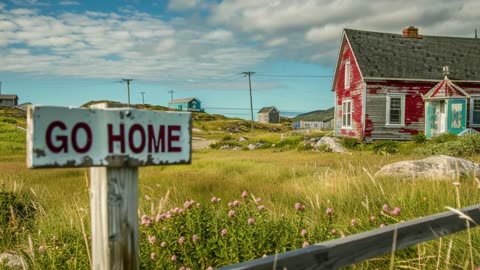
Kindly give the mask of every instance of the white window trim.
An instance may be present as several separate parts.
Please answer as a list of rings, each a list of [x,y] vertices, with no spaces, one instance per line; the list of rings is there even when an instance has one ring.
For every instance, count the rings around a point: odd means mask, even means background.
[[[350,88],[351,72],[351,65],[350,60],[348,60],[345,62],[344,69],[344,88],[346,89]]]
[[[480,100],[480,95],[471,95],[470,102],[470,113],[469,111],[470,117],[470,121],[469,126],[472,127],[480,127],[480,123],[475,123],[474,125],[473,120],[474,104],[474,100]]]
[[[400,94],[394,93],[396,94],[387,94],[386,99],[386,118],[385,127],[390,127],[394,128],[403,127],[405,126],[405,104],[406,94]],[[391,98],[401,98],[401,123],[397,124],[391,124],[390,121],[390,106]]]
[[[351,99],[347,99],[343,101],[342,102],[342,128],[345,129],[350,129],[352,128],[352,124],[353,118],[352,120],[353,110],[353,100]],[[345,105],[346,103],[350,103],[350,111],[349,116],[350,120],[350,124],[349,126],[345,125],[344,126],[343,117],[345,114],[345,110],[344,112]]]

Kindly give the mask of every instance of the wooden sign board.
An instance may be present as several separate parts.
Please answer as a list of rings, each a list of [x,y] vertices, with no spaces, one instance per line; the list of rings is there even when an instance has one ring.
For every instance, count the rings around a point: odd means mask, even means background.
[[[94,166],[117,167],[134,167],[152,165],[179,164],[191,164],[191,113],[185,112],[164,112],[141,110],[126,108],[107,109],[54,107],[50,106],[32,106],[28,108],[27,131],[27,167],[32,168],[57,167],[90,167]]]

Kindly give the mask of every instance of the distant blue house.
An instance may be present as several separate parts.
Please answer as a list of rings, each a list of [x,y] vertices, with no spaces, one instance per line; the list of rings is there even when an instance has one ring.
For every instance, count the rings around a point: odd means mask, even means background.
[[[169,104],[169,108],[182,111],[196,111],[203,112],[204,110],[201,105],[201,101],[198,99],[194,97],[191,98],[177,99],[172,100]]]

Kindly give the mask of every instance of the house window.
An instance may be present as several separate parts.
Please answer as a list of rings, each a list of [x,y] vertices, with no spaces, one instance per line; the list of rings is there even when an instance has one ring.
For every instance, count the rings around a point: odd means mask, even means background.
[[[476,97],[471,99],[471,125],[480,125],[480,97]]]
[[[350,87],[350,83],[351,69],[350,62],[348,59],[345,63],[345,71],[344,75],[345,89],[349,88]]]
[[[405,112],[405,95],[400,95],[396,94],[398,95],[387,95],[386,121],[386,125],[389,126],[404,126]]]
[[[347,100],[342,102],[342,127],[349,128],[351,127],[352,115],[352,100]]]

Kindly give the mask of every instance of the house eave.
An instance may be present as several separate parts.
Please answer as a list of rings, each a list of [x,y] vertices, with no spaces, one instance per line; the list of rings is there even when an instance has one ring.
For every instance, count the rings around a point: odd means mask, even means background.
[[[420,82],[418,81],[425,82],[439,82],[443,80],[441,79],[429,79],[409,78],[401,78],[383,77],[364,77],[364,81],[413,81]],[[451,80],[453,79],[449,80],[453,82],[468,83],[480,83],[480,80]]]

